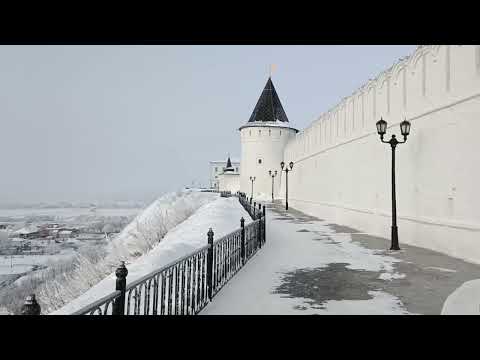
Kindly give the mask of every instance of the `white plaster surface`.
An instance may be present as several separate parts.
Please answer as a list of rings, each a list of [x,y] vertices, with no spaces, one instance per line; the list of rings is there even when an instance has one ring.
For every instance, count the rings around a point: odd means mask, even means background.
[[[382,117],[388,122],[386,141],[395,133],[401,141],[399,123],[405,119],[411,121],[411,132],[406,144],[397,145],[396,156],[397,208],[400,242],[431,249],[475,263],[480,263],[480,192],[477,187],[480,182],[480,155],[477,138],[480,128],[480,45],[429,45],[417,47],[416,51],[362,86],[332,109],[323,113],[308,127],[295,135],[293,131],[287,138],[275,140],[267,135],[268,128],[248,127],[241,130],[242,160],[241,190],[251,194],[249,176],[255,175],[254,197],[267,197],[271,192],[271,184],[267,174],[271,167],[273,171],[281,160],[295,162],[294,168],[289,174],[289,205],[307,213],[378,236],[389,238],[391,222],[391,151],[389,145],[382,144],[376,131],[375,123]],[[285,173],[276,180],[275,196],[285,199]],[[268,160],[261,166],[256,163],[259,156]]]

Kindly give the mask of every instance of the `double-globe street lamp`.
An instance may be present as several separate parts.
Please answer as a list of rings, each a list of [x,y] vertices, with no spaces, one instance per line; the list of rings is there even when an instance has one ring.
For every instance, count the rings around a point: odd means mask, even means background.
[[[384,141],[384,135],[386,134],[387,122],[381,118],[376,124],[377,131],[380,136],[381,142],[384,143],[390,144],[392,151],[392,216],[391,239],[391,246],[390,250],[400,250],[398,239],[398,234],[396,210],[396,200],[395,177],[395,149],[398,144],[405,143],[410,131],[411,124],[407,120],[401,121],[400,126],[401,134],[403,135],[404,141],[398,141],[395,135],[392,135],[390,141]]]
[[[250,176],[250,180],[252,184],[251,185],[251,190],[252,188],[251,193],[251,199],[253,199],[253,184],[256,179],[256,177],[254,177]]]
[[[286,199],[285,197],[286,204],[285,209],[288,210],[288,172],[292,170],[293,168],[294,163],[292,162],[289,163],[290,170],[287,165],[287,167],[285,167],[285,163],[282,161],[280,165],[282,170],[286,172]]]
[[[277,170],[276,169],[272,175],[272,170],[269,170],[269,174],[272,180],[272,204],[274,200],[274,179],[277,174]]]

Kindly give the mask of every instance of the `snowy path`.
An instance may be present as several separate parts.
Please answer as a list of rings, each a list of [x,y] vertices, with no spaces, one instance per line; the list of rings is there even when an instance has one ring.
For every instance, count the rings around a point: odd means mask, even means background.
[[[400,252],[392,253],[386,250],[387,243],[384,239],[372,237],[345,226],[338,226],[291,209],[287,213],[277,204],[267,210],[267,245],[259,251],[220,292],[200,314],[362,314],[416,314],[440,313],[443,302],[450,293],[468,279],[480,278],[480,267],[424,249],[405,245]]]

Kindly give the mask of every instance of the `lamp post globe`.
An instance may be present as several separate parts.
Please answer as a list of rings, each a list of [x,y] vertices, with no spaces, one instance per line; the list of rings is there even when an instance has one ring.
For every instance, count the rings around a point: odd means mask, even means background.
[[[405,141],[408,135],[409,135],[410,131],[411,124],[406,119],[400,123],[401,134],[403,135],[404,139]]]
[[[294,163],[291,161],[287,167],[285,167],[285,162],[282,161],[280,164],[282,171],[285,171],[286,175],[286,185],[285,190],[286,188],[285,205],[285,209],[288,210],[288,172],[291,171],[292,171]],[[289,165],[290,169],[288,167]]]
[[[377,131],[381,138],[382,139],[384,138],[382,137],[386,134],[387,122],[381,118],[376,124]]]

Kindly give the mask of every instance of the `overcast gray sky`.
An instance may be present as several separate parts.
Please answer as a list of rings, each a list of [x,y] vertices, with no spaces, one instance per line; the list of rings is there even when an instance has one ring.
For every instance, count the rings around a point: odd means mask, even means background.
[[[164,192],[178,189],[194,180],[208,185],[208,161],[225,159],[228,151],[234,157],[240,157],[239,127],[247,121],[268,78],[269,63],[278,64],[272,78],[291,124],[301,129],[371,78],[390,66],[401,57],[411,54],[416,46],[116,46],[97,46],[0,46],[0,203],[10,202],[124,200],[150,199]]]

